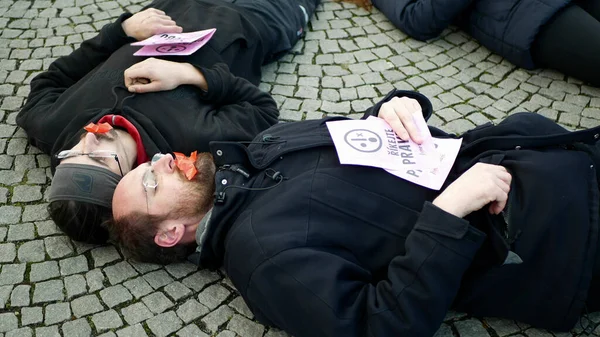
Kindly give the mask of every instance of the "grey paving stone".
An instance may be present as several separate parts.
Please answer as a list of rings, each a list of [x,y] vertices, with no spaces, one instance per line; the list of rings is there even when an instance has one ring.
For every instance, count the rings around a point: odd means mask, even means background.
[[[13,330],[12,330],[6,333],[5,337],[29,337],[33,336],[33,330],[29,327],[25,327]]]
[[[121,285],[115,285],[117,286],[112,286],[104,289],[99,293],[102,300],[106,305],[110,308],[129,301],[133,299],[133,297],[125,287]]]
[[[138,337],[147,336],[147,334],[144,329],[144,327],[140,324],[135,324],[135,325],[127,327],[118,331],[117,332],[117,336],[120,337]]]
[[[138,302],[133,304],[122,309],[121,310],[123,317],[128,324],[131,325],[144,321],[149,318],[154,316],[153,313],[142,303]]]
[[[102,311],[104,309],[97,296],[92,294],[93,295],[88,295],[84,296],[74,299],[71,303],[71,307],[74,316],[79,318],[85,316]]]
[[[180,337],[209,337],[205,333],[200,330],[195,324],[191,324],[186,326],[177,332],[177,336]]]
[[[147,296],[142,299],[143,303],[154,313],[157,314],[162,312],[174,306],[174,303],[170,300],[161,292],[156,292]]]
[[[16,247],[14,243],[6,243],[4,244],[0,244],[0,263],[9,263],[14,262],[14,260],[16,256]]]
[[[26,268],[26,264],[4,264],[0,273],[0,286],[3,285],[16,284],[22,282],[24,279],[24,273]]]
[[[263,326],[248,319],[240,315],[234,315],[227,325],[227,329],[236,332],[238,335],[252,337],[262,337],[264,330]]]
[[[0,313],[0,332],[7,332],[18,328],[18,319],[15,313],[10,312],[8,313]]]
[[[29,278],[31,282],[36,282],[46,280],[60,276],[58,265],[57,261],[45,261],[47,262],[36,263],[31,265],[31,270],[29,274]]]
[[[41,186],[16,186],[13,190],[13,195],[11,199],[12,202],[29,202],[38,200],[42,199]]]
[[[239,296],[229,303],[230,308],[231,307],[239,313],[250,319],[252,319],[255,317],[241,296]]]
[[[101,267],[107,264],[117,260],[121,259],[120,255],[117,251],[114,246],[104,246],[92,250],[91,255],[94,262],[94,267]]]
[[[173,281],[172,277],[167,274],[164,270],[159,270],[144,275],[143,278],[155,289],[157,289],[166,285],[172,282]]]
[[[215,336],[218,337],[234,337],[238,336],[232,331],[226,330],[224,330],[220,332]]]
[[[183,262],[181,263],[176,263],[168,265],[164,267],[167,272],[172,276],[177,279],[183,278],[184,277],[198,270],[197,266],[191,263],[187,262]]]
[[[62,327],[63,336],[76,337],[86,337],[92,335],[92,330],[89,324],[86,319],[82,318],[64,323]]]
[[[60,332],[59,334],[58,326],[54,325],[56,326],[44,327],[39,327],[35,328],[35,336],[38,337],[60,337]]]
[[[233,317],[234,313],[230,308],[224,305],[212,311],[200,320],[205,324],[205,325],[208,330],[212,333],[216,332],[220,326],[227,322],[227,321]]]
[[[154,290],[143,277],[139,277],[132,279],[125,282],[123,284],[131,293],[136,299],[138,299],[152,292]]]
[[[18,285],[14,287],[11,293],[10,299],[11,307],[22,307],[30,305],[30,295],[31,285]]]
[[[101,289],[105,286],[103,285],[104,279],[104,274],[98,269],[94,269],[86,273],[85,277],[86,277],[87,284],[90,292],[93,292]]]
[[[110,310],[93,315],[91,319],[93,323],[96,328],[96,330],[101,331],[109,329],[115,329],[121,327],[123,324],[123,322],[118,314],[115,310]]]
[[[188,323],[200,317],[205,315],[211,311],[205,306],[193,299],[189,299],[184,303],[180,305],[176,311],[177,315],[184,323]]]
[[[1,309],[5,308],[10,297],[13,287],[12,285],[7,285],[3,286],[0,286],[0,309]]]
[[[103,270],[110,283],[110,284],[114,285],[123,282],[123,281],[138,275],[131,265],[125,261],[123,261],[114,265],[104,268]]]
[[[69,258],[63,259],[59,261],[60,267],[60,273],[64,276],[79,273],[87,272],[89,268],[88,267],[88,263],[86,258],[82,255]]]
[[[185,287],[182,283],[175,281],[165,286],[164,289],[165,293],[172,299],[175,301],[177,301],[185,297],[189,296],[192,292],[189,288]]]
[[[18,248],[18,258],[21,263],[28,262],[36,262],[43,261],[45,257],[45,253],[43,240],[34,240],[32,241],[25,242]],[[2,256],[1,252],[0,256]]]
[[[25,307],[21,309],[21,325],[24,326],[39,323],[43,321],[43,309],[40,307]]]
[[[64,294],[63,292],[64,288],[62,280],[52,280],[38,283],[34,285],[33,303],[40,303],[47,302],[60,301],[64,300]]]
[[[473,319],[467,319],[469,320],[459,321],[454,323],[454,327],[455,326],[460,336],[466,336],[464,337],[473,336],[490,337],[487,331],[483,325],[479,320]]]
[[[78,295],[84,294],[87,290],[86,281],[83,275],[72,275],[64,278],[64,283],[66,291],[66,295],[68,299],[70,299]]]
[[[44,243],[46,248],[47,253],[50,257],[54,259],[64,257],[73,253],[73,248],[69,239],[67,236],[51,236],[53,237],[48,237],[44,239]]]
[[[212,285],[207,288],[198,295],[198,301],[212,310],[219,306],[230,294],[230,291],[223,287],[217,284],[218,285]]]
[[[68,320],[69,320],[71,316],[71,312],[69,303],[53,303],[55,304],[50,304],[46,306],[45,311],[45,322],[44,320],[45,325],[50,325]]]
[[[156,336],[161,337],[166,336],[180,329],[183,325],[181,321],[173,311],[169,311],[148,319],[147,324],[150,329]]]
[[[7,241],[17,241],[30,240],[34,239],[34,225],[31,223],[21,224],[13,225],[9,226],[7,238]]]

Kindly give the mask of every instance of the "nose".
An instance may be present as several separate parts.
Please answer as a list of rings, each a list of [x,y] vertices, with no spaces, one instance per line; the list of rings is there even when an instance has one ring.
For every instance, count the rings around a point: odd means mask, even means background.
[[[88,132],[85,136],[85,142],[83,151],[86,152],[90,152],[95,150],[99,144],[99,141],[97,137],[94,133],[90,132]]]
[[[174,164],[174,160],[172,156],[168,154],[155,154],[152,159],[152,160],[151,164],[154,170],[155,171],[169,173],[173,172]]]

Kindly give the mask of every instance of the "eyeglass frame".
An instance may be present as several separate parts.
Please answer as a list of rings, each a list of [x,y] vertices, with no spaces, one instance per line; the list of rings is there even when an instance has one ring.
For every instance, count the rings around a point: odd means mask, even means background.
[[[117,152],[109,150],[96,150],[88,152],[83,152],[79,150],[74,150],[64,150],[55,155],[56,158],[60,160],[70,158],[81,156],[87,156],[91,158],[113,158],[117,163],[121,176],[125,176],[124,175],[119,158]]]
[[[147,208],[148,213],[149,211],[149,200],[151,195],[148,193],[148,189],[152,189],[152,196],[156,193],[156,189],[158,186],[158,182],[151,166],[150,166],[143,175],[142,178],[142,185],[143,185],[146,196]]]

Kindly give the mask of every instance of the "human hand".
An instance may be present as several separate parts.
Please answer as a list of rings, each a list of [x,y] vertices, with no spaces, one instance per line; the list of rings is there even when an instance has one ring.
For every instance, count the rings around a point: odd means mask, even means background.
[[[499,214],[504,208],[508,199],[508,195],[512,178],[511,174],[503,166],[481,163],[477,163],[446,188],[432,203],[447,212],[461,218],[489,204],[489,212],[492,214]]]
[[[200,71],[188,63],[182,63],[163,60],[153,58],[150,58],[133,65],[124,71],[124,76],[125,85],[130,92],[141,93],[165,91],[174,89],[180,85],[187,84],[195,85],[206,91],[207,89],[206,80]]]
[[[154,35],[162,33],[180,33],[183,31],[182,27],[178,26],[170,17],[160,10],[152,8],[149,8],[135,14],[123,22],[122,25],[123,31],[129,36],[134,38],[139,41],[146,39]]]
[[[421,111],[421,107],[417,100],[406,97],[395,97],[381,105],[378,113],[378,117],[384,119],[392,128],[398,137],[405,141],[409,139],[418,144],[422,144],[424,140],[424,136],[419,130],[415,121],[417,118],[423,120],[423,125],[427,125]]]

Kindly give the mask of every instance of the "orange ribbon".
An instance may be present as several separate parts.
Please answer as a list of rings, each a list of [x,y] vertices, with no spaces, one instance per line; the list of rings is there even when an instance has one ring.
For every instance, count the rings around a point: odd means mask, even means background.
[[[175,152],[174,153],[176,157],[175,159],[175,163],[179,169],[183,172],[188,180],[192,180],[197,173],[197,168],[196,170],[195,164],[197,157],[197,150],[190,154],[190,158],[181,153]]]
[[[106,133],[113,129],[111,125],[108,123],[101,123],[97,124],[93,123],[90,123],[84,127],[84,130],[89,131],[87,132],[102,134]]]

